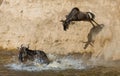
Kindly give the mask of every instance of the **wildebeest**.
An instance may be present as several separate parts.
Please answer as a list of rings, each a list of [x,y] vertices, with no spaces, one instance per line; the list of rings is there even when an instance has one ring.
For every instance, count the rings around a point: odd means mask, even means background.
[[[94,43],[96,35],[103,29],[104,25],[102,24],[100,24],[91,28],[89,33],[88,34],[87,38],[88,38],[87,42],[83,42],[86,43],[84,47],[85,50],[88,46],[89,45],[94,46],[92,44]]]
[[[63,28],[65,32],[69,28],[69,25],[72,21],[89,21],[92,25],[95,26],[94,23],[98,25],[98,23],[93,20],[95,19],[95,15],[92,13],[91,12],[83,12],[79,10],[77,7],[75,7],[71,10],[71,12],[67,15],[65,20],[61,20],[61,22],[63,23]],[[94,22],[94,23],[93,23]]]
[[[28,45],[28,47],[26,47],[22,45],[20,45],[22,46],[18,48],[19,50],[19,54],[18,58],[20,62],[24,62],[29,61],[27,60],[34,61],[35,59],[40,60],[38,61],[42,64],[49,64],[50,61],[49,60],[45,52],[38,50],[30,50]]]

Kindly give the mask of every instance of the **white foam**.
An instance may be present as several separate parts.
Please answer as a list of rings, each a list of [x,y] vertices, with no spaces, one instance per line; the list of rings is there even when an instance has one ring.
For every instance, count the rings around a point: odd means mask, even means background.
[[[85,65],[83,61],[80,59],[79,58],[77,59],[74,58],[69,56],[65,57],[57,58],[58,59],[54,58],[57,56],[49,55],[53,57],[54,57],[52,62],[51,63],[47,65],[48,64],[40,64],[36,61],[32,62],[29,62],[29,64],[24,64],[16,62],[10,63],[12,64],[8,64],[6,65],[9,69],[18,70],[22,70],[31,71],[35,71],[50,70],[59,70],[74,69],[85,69],[87,65]]]

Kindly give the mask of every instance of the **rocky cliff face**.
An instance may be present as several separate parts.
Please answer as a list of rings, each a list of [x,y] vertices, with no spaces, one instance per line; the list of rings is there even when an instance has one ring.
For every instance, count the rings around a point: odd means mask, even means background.
[[[120,59],[120,30],[119,32],[120,26],[120,5],[119,7],[120,1],[118,0],[0,0],[0,45],[2,48],[13,49],[21,45],[22,44],[26,44],[24,45],[30,44],[30,48],[33,49],[39,49],[44,50],[49,53],[53,53],[64,54],[76,52],[82,52],[87,51],[87,52],[91,51],[93,52],[93,56],[102,57],[107,60],[111,59],[112,60],[116,60]],[[65,19],[65,15],[66,15],[70,12],[73,7],[77,7],[82,11],[91,11],[95,13],[96,17],[96,21],[101,24],[101,23],[105,25],[105,26],[102,31],[98,34],[96,38],[95,37],[94,47],[89,46],[86,50],[83,49],[84,45],[85,44],[81,42],[83,41],[87,41],[87,35],[89,31],[92,26],[90,23],[86,22],[75,22],[75,24],[74,25],[70,25],[70,27],[68,31],[63,31],[62,23],[60,21],[61,19]]]

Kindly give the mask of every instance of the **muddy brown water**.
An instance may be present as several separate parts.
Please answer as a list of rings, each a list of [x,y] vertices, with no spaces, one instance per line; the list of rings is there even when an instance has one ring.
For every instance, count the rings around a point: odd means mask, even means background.
[[[13,65],[14,61],[13,63],[13,57],[17,57],[16,55],[18,54],[13,52],[15,51],[10,52],[12,51],[0,51],[0,76],[120,76],[120,67],[112,67],[114,66],[109,67],[103,66],[95,66],[90,68],[89,66],[89,68],[85,67],[84,69],[71,69],[67,68],[69,69],[58,70],[52,69],[52,70],[50,69],[38,71],[31,70],[33,71],[23,70],[19,70],[11,69],[8,67],[5,66],[12,63]],[[15,58],[16,60],[17,62],[17,58]],[[60,66],[62,67],[61,64]]]

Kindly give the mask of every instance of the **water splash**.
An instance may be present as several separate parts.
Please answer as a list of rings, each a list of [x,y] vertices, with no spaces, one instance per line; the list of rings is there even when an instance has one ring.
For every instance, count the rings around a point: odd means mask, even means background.
[[[48,55],[51,60],[52,60],[50,64],[46,65],[48,64],[40,64],[39,65],[38,60],[32,61],[34,62],[29,62],[26,64],[21,63],[17,62],[14,61],[15,60],[17,59],[13,58],[13,59],[14,62],[11,63],[6,65],[4,65],[10,69],[22,71],[24,70],[25,71],[35,71],[50,70],[59,70],[74,69],[83,69],[87,68],[88,65],[84,63],[84,61],[82,59],[74,57],[75,56],[59,56],[50,54]]]

